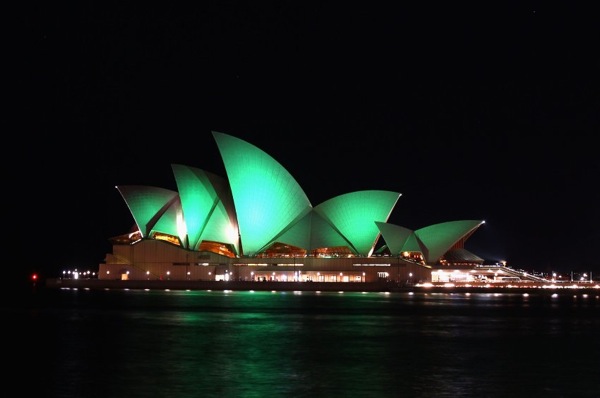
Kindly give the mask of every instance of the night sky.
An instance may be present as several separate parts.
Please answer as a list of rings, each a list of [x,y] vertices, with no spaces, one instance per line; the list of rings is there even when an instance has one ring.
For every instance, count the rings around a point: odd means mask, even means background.
[[[8,178],[10,233],[10,243],[34,261],[17,267],[55,277],[61,269],[97,267],[111,247],[107,239],[128,232],[134,221],[115,185],[150,185],[176,190],[171,164],[179,163],[226,176],[211,130],[230,134],[256,145],[282,164],[296,179],[314,206],[335,196],[359,190],[391,190],[402,194],[388,221],[414,230],[436,223],[467,219],[487,221],[467,242],[466,248],[490,262],[505,260],[510,267],[534,271],[600,271],[597,249],[600,238],[598,137],[599,121],[600,24],[585,2],[563,2],[561,6],[532,2],[486,2],[469,6],[418,2],[419,6],[360,4],[331,5],[327,2],[234,2],[216,1],[185,6],[87,2],[67,5],[50,3],[30,4],[16,16],[15,54],[7,60],[14,67],[17,90],[11,102],[18,120],[6,134],[4,175]]]

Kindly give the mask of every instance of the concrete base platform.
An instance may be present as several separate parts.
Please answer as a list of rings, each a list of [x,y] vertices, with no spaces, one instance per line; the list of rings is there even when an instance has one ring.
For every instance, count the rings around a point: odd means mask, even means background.
[[[547,292],[552,293],[559,291],[566,292],[568,291],[600,294],[599,284],[589,284],[576,287],[559,287],[549,288],[530,284],[516,285],[498,285],[490,287],[473,286],[469,287],[419,286],[400,285],[390,282],[363,283],[359,282],[259,282],[237,281],[205,281],[165,280],[110,280],[88,279],[71,279],[51,278],[46,280],[45,285],[48,288],[113,289],[189,290],[281,291],[312,291],[335,292],[339,291],[350,292],[417,292],[450,293],[533,293]]]

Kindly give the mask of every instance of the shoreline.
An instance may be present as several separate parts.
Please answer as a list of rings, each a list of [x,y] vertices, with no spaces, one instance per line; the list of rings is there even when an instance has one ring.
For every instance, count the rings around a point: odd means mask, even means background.
[[[436,285],[432,286],[412,285],[401,285],[391,282],[271,282],[245,281],[200,281],[170,280],[115,280],[50,278],[45,281],[44,286],[53,289],[73,289],[108,290],[112,289],[137,290],[215,290],[248,291],[295,291],[318,292],[401,292],[448,293],[548,293],[552,294],[559,292],[565,293],[600,294],[600,283],[574,284],[569,284],[548,286],[537,284],[510,285],[506,284],[490,286],[449,286]]]

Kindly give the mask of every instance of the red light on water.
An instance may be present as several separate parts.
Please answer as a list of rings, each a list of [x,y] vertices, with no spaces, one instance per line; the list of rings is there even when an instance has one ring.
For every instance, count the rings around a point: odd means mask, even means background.
[[[38,275],[36,274],[32,274],[31,278],[33,279],[31,280],[35,280],[34,281],[38,279]]]

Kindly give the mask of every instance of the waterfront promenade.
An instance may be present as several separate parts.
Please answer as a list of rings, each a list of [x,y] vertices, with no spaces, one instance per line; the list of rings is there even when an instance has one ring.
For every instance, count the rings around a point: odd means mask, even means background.
[[[520,293],[537,292],[573,291],[600,294],[600,282],[550,284],[534,283],[501,283],[460,286],[438,285],[402,285],[392,282],[278,282],[238,281],[203,281],[169,280],[115,280],[50,278],[45,281],[45,287],[51,288],[98,289],[135,289],[168,290],[221,290],[244,291],[286,291],[359,292],[442,292],[449,293],[464,292],[501,293],[514,292]]]

